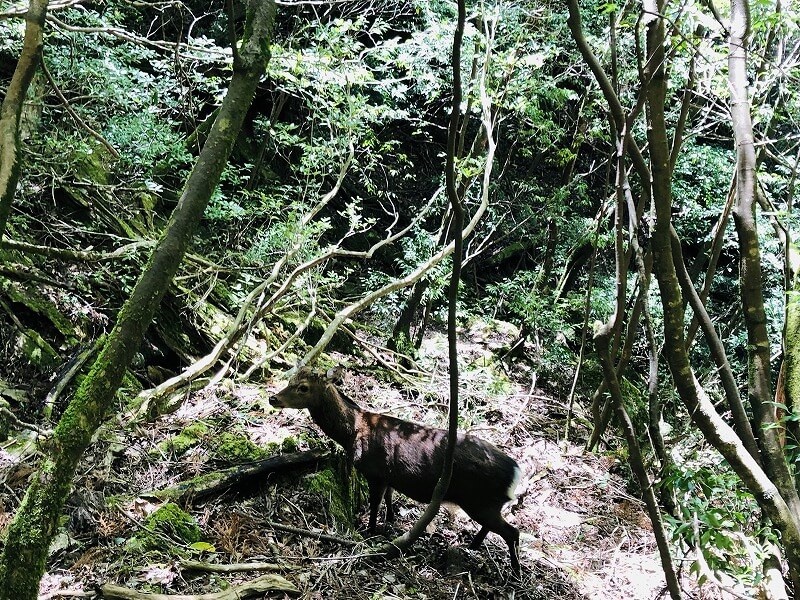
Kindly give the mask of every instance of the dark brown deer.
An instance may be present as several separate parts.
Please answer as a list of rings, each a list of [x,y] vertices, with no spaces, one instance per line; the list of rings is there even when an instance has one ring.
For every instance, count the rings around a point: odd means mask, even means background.
[[[290,380],[287,386],[269,400],[274,407],[308,409],[313,420],[325,433],[344,448],[350,461],[363,475],[368,483],[370,508],[369,531],[374,532],[381,499],[386,499],[386,521],[394,518],[391,497],[393,488],[420,502],[429,502],[442,468],[447,431],[364,410],[337,389],[330,372],[327,377],[303,366]],[[455,450],[452,478],[444,500],[458,505],[481,526],[470,546],[473,550],[479,547],[489,531],[499,534],[508,544],[512,569],[518,575],[520,571],[518,552],[519,531],[500,516],[503,505],[515,498],[514,493],[521,472],[515,461],[493,445],[469,434],[459,434]]]

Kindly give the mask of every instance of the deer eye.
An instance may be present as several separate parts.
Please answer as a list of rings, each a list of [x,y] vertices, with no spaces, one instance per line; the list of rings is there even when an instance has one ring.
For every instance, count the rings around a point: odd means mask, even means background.
[[[308,393],[309,389],[310,389],[308,385],[304,383],[298,386],[298,392],[303,393],[303,394]]]

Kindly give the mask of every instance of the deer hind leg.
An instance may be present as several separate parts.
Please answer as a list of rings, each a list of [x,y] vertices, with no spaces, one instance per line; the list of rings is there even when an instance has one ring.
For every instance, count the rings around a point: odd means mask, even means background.
[[[477,549],[483,541],[489,531],[495,532],[503,538],[507,544],[509,549],[511,566],[514,573],[519,576],[521,571],[518,554],[519,536],[519,530],[504,520],[500,513],[502,506],[504,504],[482,507],[462,507],[469,516],[482,526],[473,539],[470,548]]]
[[[481,545],[489,531],[488,527],[482,526],[480,530],[477,532],[469,546],[473,550],[477,550]]]

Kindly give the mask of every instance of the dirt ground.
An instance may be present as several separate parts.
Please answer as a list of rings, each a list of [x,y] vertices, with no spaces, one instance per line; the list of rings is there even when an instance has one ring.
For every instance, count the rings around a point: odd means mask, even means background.
[[[191,394],[177,412],[123,433],[106,429],[87,456],[69,505],[68,532],[57,539],[41,591],[45,597],[92,597],[97,586],[110,582],[141,591],[188,594],[213,592],[258,576],[252,573],[212,573],[189,569],[181,558],[219,564],[265,561],[278,564],[277,571],[300,591],[296,594],[270,593],[256,597],[443,599],[447,598],[590,599],[653,599],[667,596],[651,527],[639,501],[628,493],[612,454],[587,454],[583,448],[584,431],[578,425],[569,443],[562,440],[567,409],[562,400],[541,392],[530,366],[507,372],[492,358],[507,334],[479,329],[462,332],[462,423],[464,428],[498,445],[517,460],[523,472],[516,500],[506,506],[504,516],[521,530],[522,580],[512,577],[505,542],[492,533],[477,552],[467,548],[477,527],[461,510],[444,510],[407,556],[382,563],[369,558],[377,542],[366,538],[366,508],[361,506],[355,527],[337,517],[331,493],[312,489],[309,483],[324,465],[313,465],[251,479],[205,499],[181,502],[200,528],[200,543],[184,544],[161,532],[164,543],[149,547],[130,543],[147,529],[147,518],[162,504],[153,493],[203,473],[231,466],[214,452],[214,440],[228,431],[245,436],[260,448],[278,448],[297,452],[321,446],[335,450],[304,411],[274,410],[267,398],[286,383],[282,380],[223,385]],[[352,357],[338,356],[349,367],[342,387],[361,406],[438,426],[446,421],[446,340],[438,334],[425,341],[418,364],[423,368],[403,386],[380,379],[380,365],[354,365]],[[397,519],[391,527],[381,527],[378,542],[407,530],[424,507],[395,493]],[[203,433],[182,450],[165,442],[194,424],[204,423]],[[688,598],[713,598],[716,592],[703,591],[684,576]]]

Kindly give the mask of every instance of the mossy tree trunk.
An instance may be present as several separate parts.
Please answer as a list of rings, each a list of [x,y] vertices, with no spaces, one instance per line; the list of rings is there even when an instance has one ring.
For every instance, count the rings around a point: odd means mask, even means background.
[[[748,395],[757,424],[757,436],[765,469],[776,484],[795,515],[800,519],[800,503],[779,437],[777,408],[773,401],[770,360],[770,344],[762,288],[762,271],[755,211],[756,193],[756,155],[747,86],[747,48],[749,33],[749,6],[747,0],[732,0],[731,5],[731,18],[729,66],[729,79],[731,94],[731,113],[736,145],[737,170],[736,175],[736,200],[733,213],[740,249],[740,289],[743,313],[748,335]]]
[[[166,228],[91,370],[78,389],[47,444],[45,454],[10,527],[0,560],[0,600],[32,600],[37,598],[40,579],[44,572],[50,543],[57,531],[60,515],[78,463],[96,430],[111,413],[117,389],[190,243],[192,235],[219,180],[269,58],[268,47],[275,15],[275,3],[271,0],[248,0],[246,23],[241,46],[234,54],[234,68],[229,88],[211,131]]]
[[[671,225],[672,197],[669,149],[664,111],[666,84],[664,42],[665,38],[662,2],[658,1],[647,6],[649,14],[646,19],[649,82],[647,97],[648,137],[652,168],[652,194],[656,215],[656,222],[653,232],[654,269],[658,281],[664,315],[664,340],[663,349],[676,388],[694,422],[706,439],[720,452],[751,492],[765,513],[779,530],[789,564],[790,577],[797,588],[798,552],[800,548],[800,525],[792,498],[783,497],[780,482],[773,481],[747,449],[742,440],[722,418],[696,378],[689,359],[684,330],[684,303],[673,256]],[[732,27],[731,42],[734,46],[735,27]]]
[[[0,111],[0,238],[4,235],[6,224],[11,208],[20,172],[19,154],[20,150],[20,120],[24,103],[27,93],[40,61],[43,44],[43,29],[48,6],[48,0],[31,0],[25,17],[26,25],[22,50]]]
[[[800,595],[800,540],[792,537],[800,528],[800,500],[793,475],[785,458],[783,444],[779,433],[780,418],[774,398],[771,379],[770,346],[762,286],[762,271],[755,209],[756,199],[756,155],[748,87],[747,64],[750,29],[750,9],[748,0],[731,0],[730,13],[728,76],[731,96],[730,103],[731,118],[736,145],[736,199],[733,213],[740,249],[740,289],[743,313],[748,335],[748,395],[757,425],[757,438],[764,468],[785,502],[793,525],[793,532],[786,533],[787,523],[775,522],[782,534],[794,596]]]

